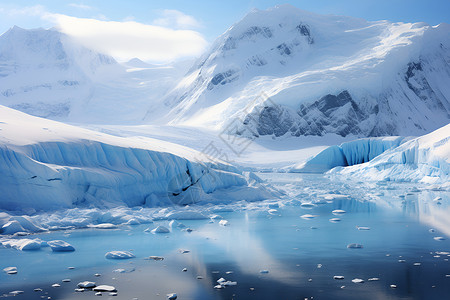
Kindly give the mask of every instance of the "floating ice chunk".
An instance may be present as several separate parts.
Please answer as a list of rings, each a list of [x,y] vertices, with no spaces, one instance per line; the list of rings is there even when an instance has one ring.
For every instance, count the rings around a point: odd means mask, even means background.
[[[187,268],[183,268],[182,271],[183,272],[187,272]]]
[[[8,222],[1,227],[0,232],[5,235],[11,235],[17,232],[22,232],[26,231],[18,221],[14,220]]]
[[[171,294],[167,294],[167,299],[172,300],[177,299],[177,294],[175,293],[169,293]]]
[[[343,280],[344,278],[344,276],[340,275],[337,275],[333,276],[333,279],[338,280]]]
[[[413,263],[413,266],[421,266],[421,263],[419,262],[415,262],[417,263]]]
[[[225,287],[223,286],[219,284],[220,285],[216,285],[215,284],[214,289],[222,289]]]
[[[100,223],[102,224],[93,225],[89,225],[89,227],[99,229],[114,229],[118,228],[118,226],[114,224],[110,223]]]
[[[164,257],[158,256],[149,256],[149,257],[145,259],[150,260],[160,261],[164,260]]]
[[[314,203],[308,202],[304,202],[306,203],[303,203],[300,205],[301,207],[306,209],[310,209],[316,206]]]
[[[333,210],[332,213],[336,215],[337,215],[345,214],[347,212],[345,210],[337,209],[338,210]]]
[[[339,218],[332,218],[328,220],[331,222],[334,223],[340,222],[342,220]]]
[[[93,288],[97,285],[96,284],[95,282],[87,281],[82,281],[84,282],[80,282],[76,285],[80,288]]]
[[[128,251],[110,251],[105,254],[105,257],[108,259],[127,259],[134,258],[135,256],[135,255]]]
[[[9,294],[14,296],[19,295],[24,293],[25,292],[20,290],[17,290],[9,292]]]
[[[156,229],[154,229],[150,231],[154,234],[159,233],[170,233],[170,230],[164,226],[160,225],[155,228]]]
[[[37,292],[41,292],[44,291],[40,288],[36,288],[32,291]]]
[[[358,226],[357,225],[357,229],[360,230],[370,230],[370,227]]]
[[[201,213],[196,211],[180,211],[176,212],[172,212],[167,214],[166,216],[167,220],[197,220],[208,219],[208,217]]]
[[[94,291],[101,292],[115,292],[116,290],[117,289],[113,286],[107,285],[100,285],[98,286],[93,288]]]
[[[269,208],[268,213],[272,215],[278,214],[278,210],[276,209],[270,209]]]
[[[318,215],[304,214],[306,215],[302,215],[301,218],[309,220],[310,219],[312,219],[316,217]]]
[[[270,272],[267,270],[260,270],[261,275],[262,274],[266,274]]]
[[[440,196],[437,197],[433,199],[434,202],[438,202],[442,200],[442,197],[438,197]]]
[[[373,277],[375,278],[369,278],[368,281],[379,281],[379,278]]]
[[[219,220],[219,225],[224,226],[228,226],[229,224],[230,223],[226,220],[221,220],[220,222]]]
[[[176,227],[179,228],[186,228],[186,225],[182,224],[183,223],[176,221],[178,220],[173,220],[169,222],[169,226],[172,228]]]
[[[130,219],[124,224],[127,225],[140,225],[141,223],[140,221],[134,218]]]
[[[445,238],[440,236],[436,237],[434,237],[434,240],[441,241],[445,240]]]
[[[184,249],[180,249],[178,250],[181,254],[185,254],[190,252],[190,250]]]
[[[395,289],[396,287],[397,289],[397,285],[393,284],[391,284],[390,287],[391,288]]]
[[[196,278],[196,279],[200,279],[198,280],[203,279],[203,276],[198,275]]]
[[[228,281],[224,282],[220,285],[227,286],[233,286],[237,285],[237,282],[231,281]]]
[[[350,243],[352,244],[348,244],[347,247],[347,248],[354,249],[358,249],[363,248],[363,245],[362,244],[354,243]]]
[[[68,279],[63,279],[62,282],[66,283],[71,282],[71,279],[66,278]]]
[[[225,282],[227,282],[225,281],[227,280],[222,277],[216,281],[220,284],[221,284]]]
[[[102,296],[102,292],[98,292],[93,295],[97,296]]]
[[[351,280],[353,281],[351,282],[356,283],[364,283],[364,280],[359,278],[355,278]]]
[[[54,240],[52,241],[48,241],[47,244],[51,247],[52,251],[57,252],[75,251],[75,248],[70,244],[64,241],[60,240]]]
[[[9,275],[17,274],[18,270],[17,271],[17,267],[7,267],[2,270]]]
[[[51,285],[53,286],[52,287],[56,288],[62,286],[60,284],[56,283]]]
[[[109,296],[117,296],[118,295],[117,292],[111,292],[110,291]]]
[[[407,261],[403,259],[399,259],[398,262],[400,263],[404,263]]]
[[[216,214],[210,217],[212,220],[220,219],[222,219],[224,218],[220,215]]]

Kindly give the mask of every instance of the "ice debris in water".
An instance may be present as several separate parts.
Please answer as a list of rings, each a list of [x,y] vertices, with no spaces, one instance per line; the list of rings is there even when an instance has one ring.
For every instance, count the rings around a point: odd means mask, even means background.
[[[440,236],[436,236],[438,237],[434,237],[434,240],[441,241],[445,240],[445,238]]]
[[[171,294],[167,294],[167,299],[172,300],[173,300],[177,299],[177,294],[175,293],[169,293]]]
[[[6,239],[1,242],[0,241],[0,246],[2,243],[4,247],[12,248],[18,250],[22,251],[35,250],[39,250],[41,247],[42,242],[38,239]]]
[[[160,261],[164,260],[164,257],[158,256],[149,256],[149,257],[145,259],[150,260]]]
[[[359,278],[356,278],[351,280],[353,281],[351,282],[356,283],[364,283],[364,280]]]
[[[180,249],[178,250],[181,254],[185,254],[190,252],[190,250],[184,249]]]
[[[304,202],[306,203],[302,203],[300,206],[303,208],[310,209],[316,206],[314,203],[308,202]]]
[[[14,296],[19,295],[24,293],[25,292],[20,290],[17,290],[9,292],[9,294]]]
[[[219,223],[219,225],[224,226],[228,226],[229,224],[230,223],[226,220],[220,220]]]
[[[110,223],[100,223],[102,224],[92,225],[87,226],[89,227],[99,229],[114,229],[118,228],[118,226],[114,224]]]
[[[332,213],[336,215],[337,215],[345,214],[347,212],[345,210],[337,209],[338,210],[333,210]]]
[[[370,227],[358,226],[357,225],[357,229],[360,230],[370,230]]]
[[[80,288],[93,288],[97,285],[96,284],[95,282],[87,281],[82,281],[84,282],[80,282],[76,285]]]
[[[339,218],[332,218],[328,220],[331,222],[334,223],[340,222],[342,220]]]
[[[105,254],[105,257],[108,259],[125,259],[134,258],[135,256],[135,255],[128,251],[110,251]]]
[[[18,270],[17,272],[17,267],[7,267],[2,270],[9,275],[17,274]]]
[[[348,248],[354,249],[358,249],[363,248],[363,245],[362,244],[354,243],[350,243],[352,244],[348,244],[347,247]]]
[[[333,276],[333,279],[338,280],[343,280],[344,278],[344,276],[340,275],[337,275]]]
[[[379,281],[379,278],[375,277],[371,278],[369,278],[368,281]]]
[[[107,285],[100,285],[92,289],[95,291],[102,292],[115,292],[116,290],[117,289],[113,286]]]
[[[306,214],[304,215],[302,215],[301,218],[306,219],[312,219],[316,217],[316,215]]]
[[[75,251],[75,248],[70,244],[64,241],[60,240],[53,240],[46,243],[51,247],[52,251],[57,252]]]
[[[155,228],[156,229],[154,229],[150,231],[154,234],[159,233],[170,233],[170,230],[164,226],[160,225]]]

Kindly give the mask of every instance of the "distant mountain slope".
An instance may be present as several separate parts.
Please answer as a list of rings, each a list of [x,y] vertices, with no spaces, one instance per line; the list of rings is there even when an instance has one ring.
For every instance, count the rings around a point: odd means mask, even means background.
[[[264,11],[255,10],[236,23],[215,41],[210,50],[197,63],[166,99],[166,104],[174,107],[166,118],[173,124],[184,124],[213,127],[246,136],[319,135],[330,133],[346,136],[416,135],[425,133],[447,124],[450,118],[450,25],[444,24],[434,27],[421,23],[412,24],[392,23],[386,21],[372,22],[349,17],[317,15],[303,11],[289,5],[283,5]]]
[[[132,123],[141,122],[149,106],[155,109],[156,103],[183,73],[186,67],[177,68],[172,66],[154,67],[136,59],[130,61],[128,65],[119,64],[111,57],[83,47],[70,37],[55,30],[36,29],[28,30],[16,26],[0,36],[0,104],[37,116],[65,121],[96,123]]]

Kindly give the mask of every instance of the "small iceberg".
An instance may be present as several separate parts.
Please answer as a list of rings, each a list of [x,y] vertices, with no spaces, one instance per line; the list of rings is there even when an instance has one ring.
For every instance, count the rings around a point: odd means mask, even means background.
[[[347,248],[352,249],[358,249],[363,248],[363,245],[362,244],[354,243],[350,243],[352,244],[348,244],[347,247]]]
[[[226,220],[220,220],[219,223],[219,225],[224,226],[228,226],[229,224],[230,223]]]
[[[95,282],[87,281],[82,281],[84,282],[80,282],[76,285],[80,288],[86,289],[91,288],[92,288],[96,287],[96,283]]]
[[[17,272],[17,267],[7,267],[3,269],[4,272],[9,275],[17,274],[18,270]]]
[[[328,220],[331,222],[334,223],[340,222],[342,220],[339,218],[332,218]]]
[[[105,254],[105,257],[108,259],[127,259],[134,258],[135,256],[135,255],[128,251],[110,251]]]
[[[167,227],[160,225],[159,227],[158,225],[155,229],[151,230],[151,233],[155,234],[158,233],[170,233],[170,231]]]
[[[62,252],[75,251],[75,248],[70,244],[64,241],[60,240],[55,240],[51,241],[48,241],[47,244],[51,247],[52,251],[57,252]]]
[[[344,278],[344,276],[340,275],[337,275],[333,276],[333,279],[338,280],[343,280]]]
[[[316,215],[306,214],[304,215],[302,215],[301,218],[309,220],[312,219],[316,217]]]
[[[356,278],[351,280],[353,281],[351,282],[356,283],[364,283],[364,280],[359,278]]]
[[[346,212],[345,210],[337,209],[338,210],[334,210],[333,209],[332,214],[337,215],[345,214]]]
[[[117,289],[113,286],[105,285],[100,285],[92,289],[95,291],[98,292],[115,292],[116,290]]]

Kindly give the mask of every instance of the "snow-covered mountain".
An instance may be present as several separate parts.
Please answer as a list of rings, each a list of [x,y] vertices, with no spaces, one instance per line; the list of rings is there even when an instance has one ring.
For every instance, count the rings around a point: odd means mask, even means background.
[[[37,116],[66,121],[97,123],[122,123],[139,122],[144,118],[147,108],[158,106],[155,104],[183,73],[188,68],[183,65],[171,66],[152,66],[136,59],[121,65],[111,57],[86,48],[70,37],[53,29],[37,29],[27,30],[15,26],[0,36],[0,104]]]
[[[271,195],[252,174],[243,172],[231,165],[217,159],[213,160],[201,153],[179,145],[154,139],[139,137],[121,138],[41,118],[31,116],[0,105],[0,209],[9,210],[49,210],[74,207],[155,206],[163,206],[201,202],[262,199]]]
[[[432,26],[422,23],[393,23],[386,21],[371,22],[349,17],[321,15],[306,12],[289,5],[284,5],[263,11],[255,10],[233,25],[213,43],[212,47],[193,67],[166,99],[166,104],[174,107],[167,118],[171,123],[213,127],[246,136],[275,135],[322,135],[332,132],[342,136],[418,135],[429,132],[448,123],[450,118],[450,24]]]

